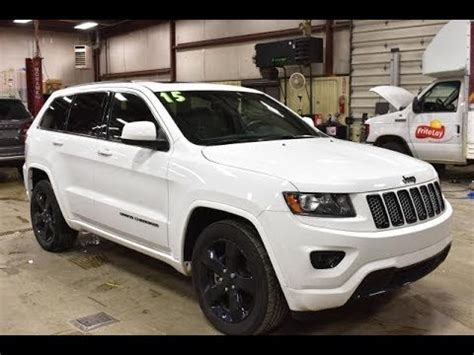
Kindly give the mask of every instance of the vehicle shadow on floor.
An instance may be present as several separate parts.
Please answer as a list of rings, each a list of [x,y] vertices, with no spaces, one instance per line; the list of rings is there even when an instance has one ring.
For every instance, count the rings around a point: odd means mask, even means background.
[[[81,233],[73,250],[67,253],[67,258],[79,253],[84,254],[85,251],[89,256],[100,255],[104,255],[109,265],[118,270],[119,274],[125,273],[133,278],[145,280],[182,297],[195,301],[194,289],[190,278],[183,275],[177,271],[171,266],[154,258],[107,240],[87,233]],[[100,240],[97,245],[88,242],[91,238]]]
[[[419,302],[405,302],[399,299],[407,299],[409,286],[404,288],[366,299],[362,299],[339,308],[301,314],[295,320],[292,315],[287,318],[280,328],[272,333],[276,335],[311,334],[422,334],[429,332],[430,319],[429,314],[424,314],[426,323],[424,327],[417,326],[418,320],[411,320],[408,325],[397,325],[404,323],[401,318],[393,323],[392,316],[388,315],[388,324],[384,319],[388,313],[396,311],[401,302],[404,307],[403,314],[419,313]],[[191,279],[181,274],[167,264],[153,258],[101,238],[99,244],[83,247],[80,240],[74,250],[66,254],[72,255],[86,251],[90,255],[104,254],[107,258],[110,265],[116,268],[119,274],[128,274],[139,280],[144,280],[152,284],[151,288],[175,294],[185,300],[197,304],[197,297],[194,290]],[[80,238],[90,238],[91,234],[83,234]],[[203,316],[203,322],[207,322]]]

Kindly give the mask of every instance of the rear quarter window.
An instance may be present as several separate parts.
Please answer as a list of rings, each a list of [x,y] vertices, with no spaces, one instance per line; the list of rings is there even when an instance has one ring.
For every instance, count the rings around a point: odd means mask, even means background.
[[[72,96],[63,96],[55,99],[50,104],[42,118],[39,126],[42,128],[52,130],[57,130],[61,131],[65,129],[65,125],[68,113],[72,103]]]

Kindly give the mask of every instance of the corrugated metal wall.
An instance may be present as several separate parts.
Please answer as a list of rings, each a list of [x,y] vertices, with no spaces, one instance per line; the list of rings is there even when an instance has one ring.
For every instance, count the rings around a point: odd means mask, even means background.
[[[421,60],[424,51],[432,39],[447,21],[443,20],[358,20],[353,22],[351,45],[351,114],[355,117],[361,117],[363,113],[368,113],[369,117],[374,115],[375,103],[380,100],[378,96],[368,91],[373,86],[390,84],[390,61],[392,48],[400,48],[400,86],[414,93],[416,93],[434,79],[422,75]]]

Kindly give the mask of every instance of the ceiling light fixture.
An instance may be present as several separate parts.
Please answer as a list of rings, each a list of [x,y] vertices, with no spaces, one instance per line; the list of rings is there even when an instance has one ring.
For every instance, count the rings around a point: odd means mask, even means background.
[[[86,30],[97,26],[99,24],[95,22],[84,22],[74,27],[75,29]]]
[[[14,23],[25,24],[33,21],[31,19],[29,20],[25,20],[17,19],[13,21]]]

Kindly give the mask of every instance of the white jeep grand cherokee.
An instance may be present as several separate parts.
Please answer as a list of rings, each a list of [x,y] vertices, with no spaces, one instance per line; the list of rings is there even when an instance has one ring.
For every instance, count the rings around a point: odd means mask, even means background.
[[[321,310],[340,306],[361,297],[374,295],[413,282],[435,269],[447,256],[451,242],[451,206],[442,196],[436,172],[428,163],[388,150],[331,138],[311,127],[298,115],[265,94],[246,88],[206,84],[168,84],[149,82],[101,83],[73,87],[55,92],[42,108],[28,132],[24,170],[25,185],[31,202],[31,218],[37,240],[45,250],[56,252],[72,247],[78,231],[88,231],[166,262],[181,272],[192,276],[202,311],[218,330],[228,334],[253,334],[266,332],[278,326],[289,311]]]

